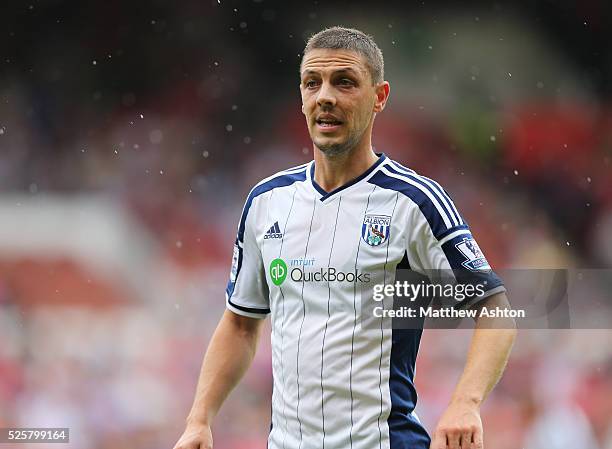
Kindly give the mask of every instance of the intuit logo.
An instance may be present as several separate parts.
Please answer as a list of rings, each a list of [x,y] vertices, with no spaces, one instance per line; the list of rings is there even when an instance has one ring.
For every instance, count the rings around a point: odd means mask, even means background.
[[[277,258],[272,261],[270,265],[269,271],[271,279],[274,284],[275,285],[279,286],[283,283],[287,276],[287,266],[283,259]]]
[[[315,258],[307,258],[299,257],[301,258],[290,259],[290,266],[293,267],[297,267],[314,266],[315,262]]]

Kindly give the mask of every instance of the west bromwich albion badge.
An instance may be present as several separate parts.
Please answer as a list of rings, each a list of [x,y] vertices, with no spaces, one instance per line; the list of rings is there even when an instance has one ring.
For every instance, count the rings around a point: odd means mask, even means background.
[[[366,214],[364,217],[362,228],[362,239],[368,244],[372,246],[378,246],[386,242],[389,237],[391,216]]]

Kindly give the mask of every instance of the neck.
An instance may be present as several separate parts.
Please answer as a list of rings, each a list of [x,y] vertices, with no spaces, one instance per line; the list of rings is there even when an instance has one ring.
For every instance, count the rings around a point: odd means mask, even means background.
[[[378,156],[374,152],[370,143],[366,146],[359,146],[342,154],[333,156],[328,156],[314,145],[314,152],[315,168],[314,179],[318,185],[326,191],[329,192],[347,183],[362,174],[378,160]]]

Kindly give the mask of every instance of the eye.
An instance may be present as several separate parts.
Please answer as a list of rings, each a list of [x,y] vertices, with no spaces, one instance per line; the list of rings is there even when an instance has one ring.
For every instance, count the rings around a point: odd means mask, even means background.
[[[310,80],[305,81],[304,86],[309,89],[312,88],[316,87],[318,83],[317,81],[313,79],[308,79]]]
[[[355,83],[350,79],[347,78],[343,78],[339,80],[338,84],[342,85],[343,86],[353,86]]]

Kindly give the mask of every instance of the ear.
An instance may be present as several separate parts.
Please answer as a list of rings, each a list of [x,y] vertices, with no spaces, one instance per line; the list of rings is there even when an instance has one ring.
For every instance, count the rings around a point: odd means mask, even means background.
[[[374,112],[378,113],[382,111],[385,107],[385,106],[390,94],[390,85],[388,81],[384,81],[375,87],[376,95],[376,101],[374,105]]]

